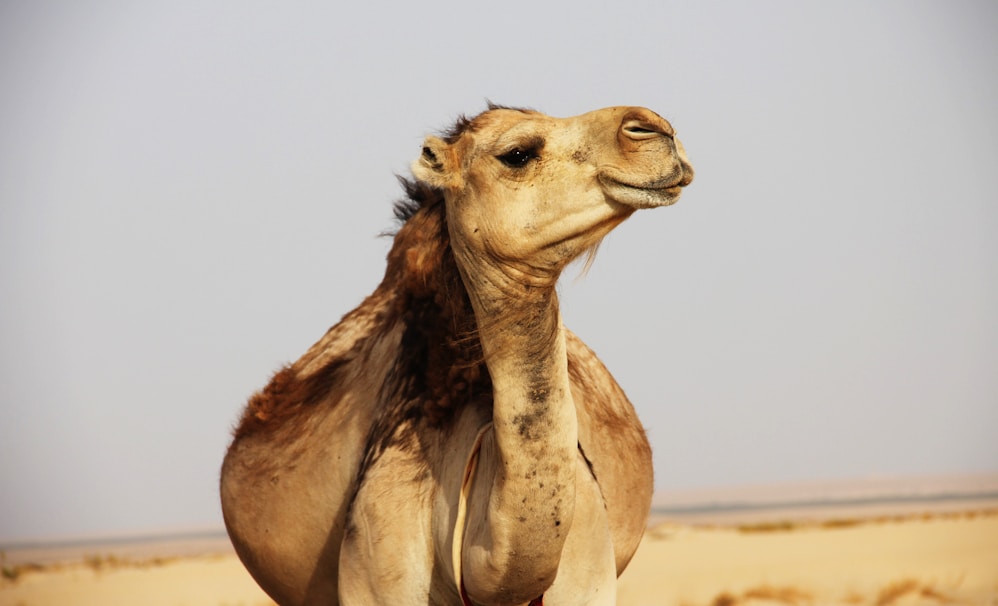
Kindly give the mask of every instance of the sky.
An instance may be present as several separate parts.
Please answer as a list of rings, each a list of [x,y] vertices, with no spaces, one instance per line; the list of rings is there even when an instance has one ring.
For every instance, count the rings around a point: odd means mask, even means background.
[[[606,239],[590,272],[572,266],[559,284],[564,321],[598,353],[631,398],[652,441],[658,491],[858,478],[998,472],[998,86],[998,4],[991,2],[669,2],[663,1],[503,2],[291,3],[172,0],[168,2],[3,2],[0,14],[0,541],[219,527],[218,470],[241,406],[283,364],[294,360],[374,288],[382,276],[398,183],[426,136],[494,101],[567,117],[610,105],[647,105],[673,122],[697,176],[675,207],[638,212]]]

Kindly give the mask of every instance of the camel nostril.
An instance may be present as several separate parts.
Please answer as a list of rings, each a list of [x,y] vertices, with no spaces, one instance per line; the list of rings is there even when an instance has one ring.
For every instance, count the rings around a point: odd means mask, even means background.
[[[652,139],[664,136],[670,138],[674,136],[674,132],[669,124],[663,120],[659,121],[655,121],[638,119],[627,119],[621,125],[621,131],[624,135],[633,140],[643,140]]]
[[[643,121],[635,120],[629,120],[622,125],[621,130],[629,137],[633,139],[645,139],[654,138],[666,134],[660,128],[656,128],[655,125]]]

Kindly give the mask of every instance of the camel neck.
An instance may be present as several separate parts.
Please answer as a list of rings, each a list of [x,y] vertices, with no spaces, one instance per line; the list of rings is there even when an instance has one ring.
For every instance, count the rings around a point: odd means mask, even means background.
[[[493,385],[493,417],[497,445],[509,470],[509,476],[518,480],[542,471],[538,466],[550,466],[553,474],[557,467],[572,470],[578,442],[576,412],[569,384],[564,330],[556,309],[551,311],[554,334],[541,337],[533,337],[527,334],[518,335],[512,330],[505,330],[493,344],[483,333],[482,342]],[[561,484],[560,478],[551,478],[555,483],[548,486]]]
[[[493,430],[497,455],[492,487],[490,523],[495,525],[492,538],[505,554],[519,554],[542,570],[554,571],[574,516],[576,463],[578,442],[578,422],[568,376],[565,334],[561,321],[555,289],[531,287],[513,297],[482,297],[479,283],[468,289],[479,327],[480,340],[492,381],[493,393]],[[515,521],[512,526],[502,521]]]
[[[482,352],[492,380],[493,394],[493,417],[495,421],[497,444],[501,450],[510,454],[509,461],[517,461],[523,455],[522,465],[529,467],[533,456],[551,458],[550,448],[558,447],[558,455],[573,456],[577,445],[577,420],[568,377],[565,338],[554,280],[533,281],[491,264],[478,264],[470,271],[465,264],[458,263],[475,316]]]

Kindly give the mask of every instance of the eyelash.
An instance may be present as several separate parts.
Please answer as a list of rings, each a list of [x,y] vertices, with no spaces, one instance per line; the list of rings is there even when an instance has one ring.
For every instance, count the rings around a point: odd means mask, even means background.
[[[527,149],[515,148],[507,152],[496,157],[498,160],[508,167],[513,168],[523,168],[531,161],[539,157],[539,152],[535,149]]]

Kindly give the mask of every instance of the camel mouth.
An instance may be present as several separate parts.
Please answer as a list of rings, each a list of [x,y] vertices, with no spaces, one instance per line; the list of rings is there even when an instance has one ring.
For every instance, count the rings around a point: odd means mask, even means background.
[[[683,189],[688,182],[681,171],[679,176],[671,175],[661,178],[641,183],[632,183],[604,173],[599,175],[598,179],[607,197],[621,204],[635,208],[649,208],[672,205],[677,202]]]

